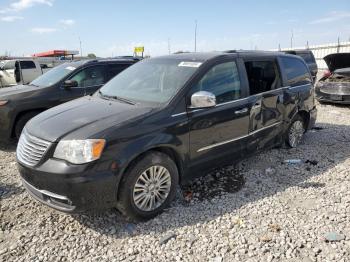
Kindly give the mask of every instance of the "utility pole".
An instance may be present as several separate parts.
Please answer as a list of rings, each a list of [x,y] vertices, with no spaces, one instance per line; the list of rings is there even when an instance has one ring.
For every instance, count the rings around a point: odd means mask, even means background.
[[[291,43],[291,50],[293,47],[293,43],[294,33],[292,28],[291,35],[291,41],[290,39]]]
[[[83,57],[82,48],[82,43],[80,37],[79,35],[79,37],[80,51],[81,59]]]
[[[195,39],[195,43],[194,52],[198,51],[197,50],[197,20],[195,20],[195,37],[194,35]]]
[[[170,38],[168,38],[168,50],[169,56],[171,53],[170,42]]]

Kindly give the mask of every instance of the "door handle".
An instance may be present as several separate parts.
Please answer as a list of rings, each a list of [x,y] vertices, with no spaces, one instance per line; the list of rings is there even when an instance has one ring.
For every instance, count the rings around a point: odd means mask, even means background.
[[[248,112],[248,108],[244,108],[240,110],[236,110],[235,113],[236,114],[243,114]]]
[[[257,109],[261,108],[261,102],[256,102],[252,107],[252,109]]]

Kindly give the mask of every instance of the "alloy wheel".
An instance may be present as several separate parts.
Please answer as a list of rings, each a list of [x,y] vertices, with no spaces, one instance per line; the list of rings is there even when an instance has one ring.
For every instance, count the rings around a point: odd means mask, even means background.
[[[142,211],[148,212],[156,209],[162,205],[166,200],[168,196],[171,189],[171,176],[167,168],[157,165],[155,166],[151,166],[140,175],[135,184],[133,191],[133,200],[136,207]]]
[[[295,147],[300,143],[305,132],[303,121],[297,120],[292,125],[289,131],[289,145],[294,148]]]

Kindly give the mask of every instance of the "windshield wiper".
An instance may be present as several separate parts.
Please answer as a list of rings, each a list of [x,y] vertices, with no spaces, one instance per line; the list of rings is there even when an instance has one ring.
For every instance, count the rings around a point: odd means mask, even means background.
[[[99,94],[103,97],[109,99],[118,100],[126,103],[131,105],[135,105],[136,103],[128,99],[116,96],[107,95],[103,94],[99,89]]]
[[[31,83],[27,84],[30,86],[39,87],[39,86]]]

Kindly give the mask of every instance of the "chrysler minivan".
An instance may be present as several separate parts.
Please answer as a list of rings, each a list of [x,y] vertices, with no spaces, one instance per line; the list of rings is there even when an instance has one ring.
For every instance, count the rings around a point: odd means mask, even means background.
[[[305,61],[297,56],[274,52],[248,51],[233,51],[202,53],[187,53],[147,59],[137,63],[119,74],[94,94],[53,108],[42,113],[30,120],[22,132],[17,149],[18,167],[25,187],[34,198],[51,207],[66,212],[80,212],[90,209],[116,207],[125,215],[134,219],[148,219],[154,217],[170,204],[174,197],[178,184],[183,184],[215,167],[238,161],[260,150],[286,144],[290,147],[296,147],[301,141],[305,132],[315,124],[316,114],[312,78]]]

